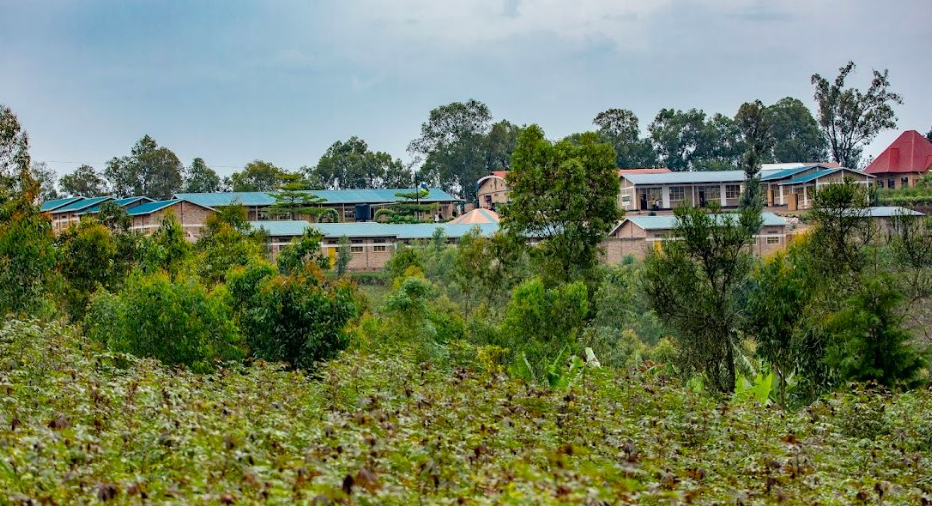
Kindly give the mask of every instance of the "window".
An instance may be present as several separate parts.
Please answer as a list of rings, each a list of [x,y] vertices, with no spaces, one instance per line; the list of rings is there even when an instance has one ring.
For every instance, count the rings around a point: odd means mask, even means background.
[[[880,188],[884,188],[884,182],[881,180],[877,180],[876,183],[879,189]]]
[[[363,246],[351,246],[351,252],[354,253],[362,253],[363,251]]]
[[[344,218],[347,219],[355,219],[355,215],[354,210],[348,209],[344,211]]]
[[[901,180],[901,188],[907,188],[909,185],[909,181],[908,177],[902,177]]]
[[[735,199],[739,198],[741,192],[740,185],[726,185],[725,189],[726,193],[726,199]]]
[[[888,180],[888,188],[891,189],[895,189],[895,179],[891,178],[889,179]]]
[[[780,237],[776,236],[768,236],[766,239],[766,243],[771,245],[774,244],[779,244],[780,242]]]
[[[685,187],[679,186],[671,186],[669,189],[670,208],[676,207],[685,200]]]
[[[386,250],[386,246],[382,245],[378,245],[373,247],[373,251],[376,252],[385,252]]]

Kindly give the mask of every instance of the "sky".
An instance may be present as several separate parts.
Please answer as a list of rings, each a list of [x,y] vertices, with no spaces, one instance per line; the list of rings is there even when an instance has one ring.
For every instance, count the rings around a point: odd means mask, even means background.
[[[101,169],[110,157],[128,155],[133,144],[146,133],[174,151],[185,164],[200,156],[221,174],[230,174],[256,158],[290,169],[313,165],[333,142],[359,136],[375,149],[409,161],[406,149],[433,107],[474,98],[487,104],[496,120],[540,125],[551,138],[593,129],[592,118],[608,108],[628,108],[638,114],[643,131],[661,108],[696,109],[733,115],[743,102],[759,99],[768,104],[793,95],[814,109],[810,76],[815,72],[832,79],[849,59],[859,66],[849,83],[866,89],[873,69],[889,69],[892,90],[904,96],[905,104],[896,107],[899,129],[880,135],[864,153],[875,156],[904,129],[926,132],[932,127],[932,69],[928,54],[932,0],[465,0],[197,0],[0,0],[0,102],[12,108],[30,135],[32,157],[64,175],[84,162]]]

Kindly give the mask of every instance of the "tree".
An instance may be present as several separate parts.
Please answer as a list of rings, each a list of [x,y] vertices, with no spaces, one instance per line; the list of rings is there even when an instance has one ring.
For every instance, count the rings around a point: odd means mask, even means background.
[[[422,124],[420,136],[409,144],[408,151],[416,160],[422,162],[421,171],[428,181],[469,201],[474,201],[476,197],[475,182],[487,173],[486,159],[487,137],[492,117],[487,106],[481,102],[472,99],[466,102],[456,102],[433,109],[430,113],[428,121]]]
[[[240,360],[244,355],[239,346],[240,339],[223,291],[207,291],[195,278],[186,276],[174,278],[163,272],[145,274],[136,270],[129,278],[122,290],[115,294],[103,292],[93,298],[85,320],[87,331],[91,337],[106,344],[112,350],[144,357],[152,357],[170,365],[184,365],[196,372],[208,372],[214,370],[218,362]]]
[[[176,277],[181,271],[190,254],[191,246],[186,240],[184,230],[173,213],[169,212],[162,220],[159,226],[147,242],[144,266],[147,272],[162,270],[166,271],[172,278]]]
[[[230,177],[229,184],[232,192],[267,192],[275,190],[282,182],[283,170],[268,162],[259,160],[254,160],[245,166],[243,170],[235,173]]]
[[[557,279],[569,280],[576,274],[585,272],[597,264],[599,244],[622,215],[617,205],[619,186],[615,163],[615,155],[610,145],[599,142],[596,133],[584,133],[576,144],[564,140],[555,144],[545,139],[543,129],[533,124],[521,133],[513,156],[509,182],[511,188],[509,212],[503,216],[502,227],[514,236],[542,238],[544,251]]]
[[[931,143],[932,141],[932,128],[930,128],[929,132],[926,133],[926,137]]]
[[[316,196],[309,190],[310,185],[302,179],[300,174],[292,173],[285,173],[280,176],[282,182],[277,191],[269,194],[275,201],[269,208],[269,212],[276,216],[296,220],[303,216],[310,216],[316,220],[323,215],[332,211],[333,209],[319,206],[327,200]]]
[[[494,171],[505,171],[510,170],[511,162],[511,156],[517,144],[517,139],[523,128],[506,120],[502,120],[492,124],[486,138],[485,159],[485,169],[487,173]]]
[[[921,355],[911,343],[911,335],[903,327],[904,316],[898,309],[904,301],[903,294],[892,287],[888,280],[879,277],[864,280],[850,298],[846,300],[841,310],[831,315],[827,326],[833,337],[828,348],[826,359],[839,373],[841,379],[852,381],[873,381],[886,386],[893,386],[901,382],[908,385],[915,382],[917,373],[925,365]]]
[[[56,187],[56,183],[57,177],[54,171],[48,168],[44,162],[33,162],[30,168],[31,177],[39,184],[39,196],[40,200],[45,201],[51,200],[59,198],[59,194]]]
[[[110,289],[120,274],[114,268],[117,248],[110,230],[96,220],[80,220],[79,224],[68,229],[59,236],[57,240],[61,253],[58,271],[67,283],[65,298],[72,321],[79,321],[83,318],[90,296],[99,288]]]
[[[337,141],[329,147],[312,172],[324,187],[332,189],[383,188],[397,188],[409,186],[410,173],[398,159],[393,159],[388,153],[371,151],[365,141],[354,136],[345,142]],[[394,186],[403,182],[403,186]]]
[[[825,160],[827,155],[826,140],[819,128],[818,124],[810,111],[799,99],[787,97],[766,108],[767,119],[771,127],[774,140],[773,148],[764,161],[781,163],[796,162],[813,162]]]
[[[22,129],[16,116],[11,109],[0,103],[0,197],[3,193],[12,191],[20,175],[28,172],[30,165],[28,134]]]
[[[167,148],[159,146],[152,137],[146,135],[132,148],[130,156],[110,159],[103,174],[110,183],[111,190],[118,196],[148,196],[158,200],[168,199],[182,187],[182,179],[183,165],[175,154]]]
[[[60,177],[59,185],[63,193],[73,196],[94,197],[106,195],[108,193],[107,182],[96,171],[91,165],[80,165],[73,173]]]
[[[26,191],[17,193],[4,202],[0,200],[0,314],[11,312],[30,312],[34,314],[43,304],[42,295],[47,285],[49,274],[56,262],[56,255],[50,221],[35,204],[36,184],[27,184]],[[24,175],[29,178],[28,172]]]
[[[423,221],[427,214],[437,209],[437,203],[421,203],[420,199],[424,198],[429,194],[429,190],[423,187],[408,191],[395,193],[395,196],[404,200],[393,203],[387,208],[382,208],[383,214],[388,214],[388,223],[418,223]]]
[[[696,150],[703,151],[702,145],[708,135],[705,130],[705,114],[702,110],[691,109],[685,112],[671,109],[661,109],[648,128],[652,142],[661,163],[673,171],[685,171],[694,169],[694,161]]]
[[[624,109],[609,109],[598,114],[592,122],[599,127],[598,132],[603,141],[612,145],[616,153],[616,165],[620,168],[632,168],[655,167],[658,162],[656,154],[649,138],[640,138],[639,119],[632,111]]]
[[[321,361],[332,358],[350,343],[345,325],[359,312],[350,284],[342,282],[333,285],[326,282],[315,264],[306,264],[304,269],[295,271],[288,275],[277,274],[265,264],[255,263],[233,272],[229,284],[236,311],[236,319],[245,336],[251,356],[268,361],[282,361],[297,369],[312,369]]]
[[[330,269],[329,258],[323,254],[321,247],[322,234],[314,228],[308,227],[302,236],[295,239],[288,245],[283,248],[277,258],[278,269],[282,274],[287,275],[313,268],[319,269]]]
[[[97,221],[114,233],[121,234],[125,233],[132,227],[132,219],[124,207],[113,201],[107,201],[100,204],[97,214]]]
[[[704,374],[715,391],[729,393],[734,392],[736,367],[734,350],[737,344],[737,333],[743,302],[741,287],[745,285],[754,262],[747,248],[754,235],[753,223],[760,217],[752,208],[737,214],[719,214],[716,208],[703,209],[685,206],[675,209],[676,223],[673,234],[678,240],[666,241],[660,250],[650,250],[644,262],[643,287],[652,307],[664,323],[677,331],[674,335],[682,352],[682,363],[686,368]]]
[[[250,262],[264,257],[266,238],[261,232],[252,230],[247,219],[247,212],[244,206],[238,204],[222,207],[206,218],[201,235],[195,245],[197,272],[209,287],[225,281],[227,272],[232,268],[246,265]]]
[[[832,83],[817,73],[812,75],[811,81],[815,88],[815,100],[819,108],[818,122],[828,142],[833,160],[847,167],[857,169],[860,165],[860,158],[864,146],[869,143],[882,131],[896,127],[896,118],[893,108],[894,104],[904,104],[900,95],[889,91],[888,69],[881,72],[874,70],[871,84],[866,93],[854,88],[845,88],[845,80],[855,69],[855,63],[851,61],[839,69],[839,74]]]
[[[556,360],[564,359],[580,352],[577,338],[589,309],[589,305],[586,284],[578,282],[547,288],[541,278],[533,278],[515,288],[505,312],[505,317],[502,323],[502,345],[509,350],[512,361],[512,371],[525,378],[536,381],[544,380],[549,367]]]
[[[214,170],[207,166],[203,159],[198,157],[193,160],[191,164],[186,170],[184,176],[184,192],[189,193],[208,193],[221,191],[221,180],[218,174]]]
[[[744,152],[741,158],[741,167],[745,175],[745,182],[740,204],[742,209],[756,209],[759,213],[765,201],[761,192],[760,179],[761,164],[767,156],[773,145],[773,138],[771,132],[771,126],[765,108],[760,100],[754,102],[742,104],[736,116],[735,122],[741,135]]]
[[[695,150],[692,154],[691,159],[694,170],[710,171],[721,170],[734,170],[739,165],[742,153],[744,149],[740,129],[736,121],[727,116],[716,113],[704,125]]]
[[[345,235],[340,238],[338,245],[336,263],[337,275],[342,276],[346,273],[348,265],[352,259],[351,244],[349,238]]]

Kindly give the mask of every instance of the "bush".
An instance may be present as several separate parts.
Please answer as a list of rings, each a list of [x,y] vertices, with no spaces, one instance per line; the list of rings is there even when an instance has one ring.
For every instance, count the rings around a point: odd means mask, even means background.
[[[318,362],[333,358],[348,345],[349,338],[345,328],[348,322],[356,316],[358,308],[351,286],[345,283],[333,285],[326,282],[318,269],[309,268],[288,275],[276,274],[268,264],[255,264],[230,273],[230,290],[237,312],[239,323],[252,356],[269,361],[283,361],[298,369],[313,369]]]
[[[579,353],[578,334],[583,325],[589,307],[586,286],[581,281],[546,289],[541,278],[533,278],[516,288],[506,309],[506,315],[502,325],[501,343],[493,343],[509,349],[514,367],[513,371],[527,379],[541,380],[543,372],[550,366],[555,358]]]
[[[122,290],[115,295],[101,290],[93,297],[85,320],[88,333],[91,337],[106,344],[110,349],[144,357],[152,357],[170,365],[184,365],[198,372],[210,372],[218,361],[238,360],[243,357],[236,328],[233,323],[224,290],[209,292],[192,277],[176,277],[173,281],[164,271],[146,275],[137,271],[130,276]]]
[[[57,239],[61,253],[58,268],[60,273],[69,284],[64,289],[64,298],[72,320],[79,321],[83,318],[89,297],[100,287],[111,290],[113,280],[122,274],[117,268],[117,246],[109,229],[94,220],[82,220],[77,226],[69,228]]]

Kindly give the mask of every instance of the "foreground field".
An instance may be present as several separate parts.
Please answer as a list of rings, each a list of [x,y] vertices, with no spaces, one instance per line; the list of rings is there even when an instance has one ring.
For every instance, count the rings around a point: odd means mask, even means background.
[[[727,404],[685,390],[659,374],[591,371],[567,391],[549,391],[485,373],[440,371],[398,360],[349,353],[324,368],[318,380],[263,364],[204,376],[169,370],[152,361],[113,356],[66,329],[13,321],[0,329],[0,504],[140,503],[247,504],[251,503],[444,504],[667,504],[690,503],[755,504],[782,502],[788,504],[920,504],[932,490],[932,393],[927,390],[895,395],[857,392],[832,398],[794,414],[739,401]]]

